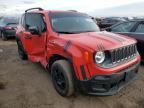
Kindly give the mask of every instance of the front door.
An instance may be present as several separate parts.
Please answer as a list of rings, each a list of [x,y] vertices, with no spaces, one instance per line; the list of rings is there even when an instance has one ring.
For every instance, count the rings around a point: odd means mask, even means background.
[[[25,30],[23,32],[23,44],[26,51],[28,55],[38,60],[36,61],[39,61],[39,57],[40,59],[43,55],[44,57],[45,51],[45,46],[46,42],[45,44],[46,38],[46,29],[43,16],[42,14],[34,13],[26,13],[25,16],[24,21],[25,19]],[[30,32],[30,28],[31,28],[34,27],[38,28],[38,30],[40,34],[34,34]]]

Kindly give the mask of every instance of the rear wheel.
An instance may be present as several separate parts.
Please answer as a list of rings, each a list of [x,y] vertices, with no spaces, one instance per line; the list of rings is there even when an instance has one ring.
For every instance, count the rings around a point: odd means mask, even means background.
[[[59,60],[57,61],[52,64],[51,73],[53,83],[56,90],[61,96],[71,96],[74,92],[74,86],[73,75],[73,71],[72,67],[68,61],[64,60]]]
[[[0,32],[0,39],[1,37],[1,30]]]
[[[22,60],[27,60],[27,58],[28,58],[26,53],[25,52],[22,44],[21,41],[17,40],[18,50],[19,55]]]
[[[5,35],[2,31],[1,33],[1,37],[3,41],[7,41],[8,39],[6,35],[6,33]]]

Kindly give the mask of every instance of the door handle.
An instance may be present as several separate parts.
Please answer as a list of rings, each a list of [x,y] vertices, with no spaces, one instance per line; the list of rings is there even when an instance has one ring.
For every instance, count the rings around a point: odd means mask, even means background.
[[[25,39],[31,39],[33,37],[29,36],[25,36]]]

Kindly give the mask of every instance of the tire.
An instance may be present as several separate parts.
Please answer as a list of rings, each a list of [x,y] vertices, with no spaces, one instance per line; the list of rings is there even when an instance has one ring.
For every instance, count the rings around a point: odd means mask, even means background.
[[[2,32],[0,30],[0,37],[1,39],[1,34]]]
[[[18,50],[19,55],[22,60],[27,60],[28,58],[26,53],[25,52],[22,44],[21,41],[17,40]]]
[[[3,41],[7,41],[8,39],[6,35],[2,32],[1,33],[1,37]]]
[[[52,64],[51,71],[52,81],[55,88],[58,93],[62,96],[67,97],[73,95],[74,91],[74,86],[73,69],[69,62],[65,60],[59,60],[57,61]]]

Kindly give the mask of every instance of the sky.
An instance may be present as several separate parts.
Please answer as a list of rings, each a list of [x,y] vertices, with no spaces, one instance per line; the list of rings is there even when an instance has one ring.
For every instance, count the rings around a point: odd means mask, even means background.
[[[45,9],[56,10],[76,10],[78,11],[87,13],[92,12],[96,10],[111,8],[111,9],[117,7],[121,6],[126,5],[137,3],[144,2],[144,0],[0,0],[0,14],[8,14],[23,13],[26,9],[34,7],[41,7]]]

